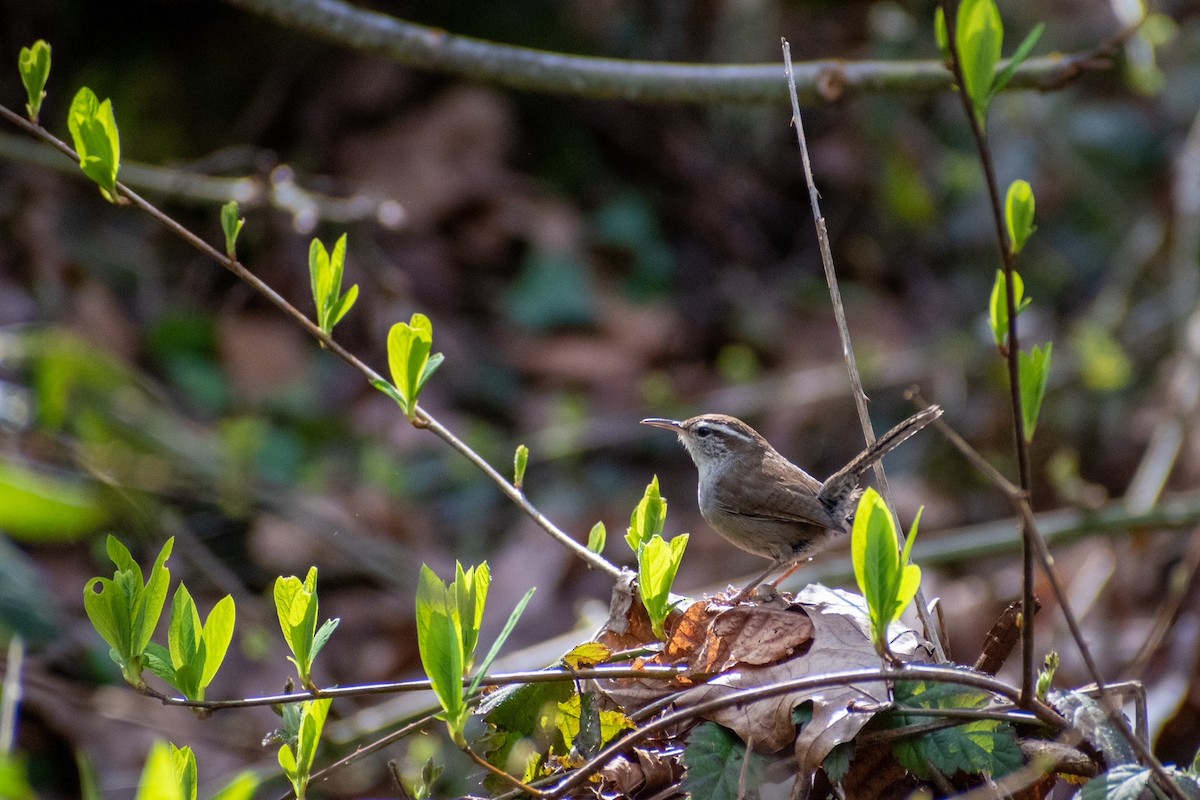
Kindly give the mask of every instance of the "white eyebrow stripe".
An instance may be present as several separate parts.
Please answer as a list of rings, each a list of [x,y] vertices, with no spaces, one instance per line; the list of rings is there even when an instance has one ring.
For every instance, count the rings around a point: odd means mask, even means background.
[[[728,424],[721,422],[716,422],[702,421],[695,427],[705,426],[719,430],[743,441],[750,442],[754,441],[753,437],[746,432]]]

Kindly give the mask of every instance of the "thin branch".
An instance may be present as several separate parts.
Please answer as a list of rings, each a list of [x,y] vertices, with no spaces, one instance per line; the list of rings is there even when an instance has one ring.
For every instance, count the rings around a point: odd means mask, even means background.
[[[271,207],[292,215],[298,227],[312,227],[316,222],[349,223],[372,219],[385,227],[395,228],[404,222],[405,211],[397,201],[363,194],[343,198],[327,196],[304,188],[297,183],[294,173],[286,167],[278,167],[269,174],[231,177],[209,175],[183,168],[165,167],[123,160],[119,171],[125,185],[180,201],[209,205],[236,200],[243,209]],[[62,159],[53,147],[16,136],[0,133],[0,158],[44,168],[67,174],[77,174],[80,168]]]
[[[304,690],[288,693],[229,700],[193,700],[165,695],[147,687],[141,693],[159,700],[165,705],[216,711],[225,709],[269,706],[306,701],[317,698],[344,698],[432,690],[432,683],[427,678],[418,680],[320,688],[314,691]],[[669,680],[687,672],[686,667],[648,665],[640,668],[633,667],[544,670],[485,675],[479,686],[501,686],[519,684],[573,681],[583,679],[601,679],[632,678]],[[463,680],[464,686],[469,685],[474,678],[468,677]]]
[[[413,23],[336,0],[227,0],[230,4],[269,18],[280,24],[359,51],[380,55],[400,63],[519,90],[648,103],[679,102],[707,104],[729,103],[776,103],[785,100],[787,88],[779,82],[779,64],[717,65],[640,61],[579,56],[499,44]],[[848,61],[831,59],[798,64],[796,70],[798,89],[804,103],[833,102],[853,94],[880,93],[937,93],[951,90],[951,80],[940,61]],[[1009,87],[1016,89],[1056,90],[1086,71],[1108,68],[1111,57],[1123,39],[1120,35],[1089,50],[1067,55],[1030,59],[1019,67]]]
[[[851,340],[831,251],[825,220],[820,210],[819,193],[816,187],[797,94],[789,43],[785,38],[782,42],[785,70],[792,108],[792,121],[795,129],[819,245],[819,249],[833,308],[842,349],[860,423],[868,446],[876,441],[867,405],[867,401]],[[918,587],[915,597],[917,613],[939,664],[948,660],[936,626],[931,618],[922,588]],[[873,466],[880,492],[886,504],[891,508],[891,499],[882,460],[876,460]],[[904,533],[899,531],[900,545],[904,543]]]
[[[238,261],[220,252],[119,181],[116,186],[120,194],[136,207],[159,222],[174,234],[231,272],[258,292],[304,329],[326,349],[360,372],[369,381],[384,381],[383,377],[339,344],[316,324]],[[554,524],[516,488],[477,453],[422,408],[417,408],[417,427],[427,428],[470,461],[496,484],[501,492],[562,545],[573,552],[591,566],[615,578],[621,574],[620,568],[580,544]],[[71,147],[45,129],[0,105],[0,116],[54,147],[77,163],[80,157]]]
[[[905,680],[919,680],[966,685],[996,694],[1015,702],[1020,699],[1020,691],[992,677],[943,667],[910,665],[899,669],[886,666],[873,669],[861,669],[793,679],[751,689],[737,691],[669,713],[617,739],[547,793],[548,797],[560,797],[584,783],[614,757],[652,735],[661,731],[722,709],[794,692],[834,686],[843,686],[866,682]],[[1028,709],[1045,725],[1059,731],[1069,729],[1069,724],[1057,712],[1034,698],[1034,704]]]
[[[1014,264],[1015,256],[1010,246],[994,163],[983,124],[972,106],[972,98],[968,95],[956,39],[957,10],[946,0],[939,0],[944,14],[949,62],[959,97],[969,124],[984,173],[1005,280],[1005,297],[1009,327],[1006,353],[1015,446],[1021,492],[1027,501],[1031,491],[1031,469],[1022,406],[1019,362],[1018,309],[1015,295]],[[1023,526],[1022,531],[1025,542],[1022,555],[1023,579],[1022,611],[1024,620],[1022,631],[1022,694],[1027,701],[1033,695],[1035,678],[1034,627],[1032,623],[1034,608],[1033,586],[1035,581],[1033,532]]]

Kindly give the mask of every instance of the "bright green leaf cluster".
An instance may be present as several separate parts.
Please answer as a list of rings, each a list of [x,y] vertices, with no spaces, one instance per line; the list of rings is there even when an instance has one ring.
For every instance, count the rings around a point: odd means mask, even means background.
[[[680,534],[668,542],[662,538],[668,503],[661,497],[656,475],[647,487],[642,498],[631,515],[631,522],[624,539],[637,556],[639,592],[656,636],[665,638],[665,621],[674,606],[670,601],[670,592],[689,539],[688,534]]]
[[[418,646],[423,667],[443,710],[439,716],[445,721],[454,743],[465,748],[465,725],[469,711],[468,702],[532,597],[534,589],[530,589],[511,614],[507,623],[481,665],[478,673],[465,690],[463,683],[473,669],[479,634],[490,585],[490,571],[486,562],[466,570],[457,562],[455,579],[447,586],[426,564],[421,567],[416,598],[416,611]]]
[[[136,796],[137,800],[197,800],[197,768],[194,754],[189,747],[178,748],[168,742],[156,741],[152,746],[140,779]]]
[[[318,609],[319,605],[316,586],[317,570],[315,566],[310,568],[303,583],[297,576],[280,577],[276,580],[273,593],[278,617],[284,637],[293,655],[288,658],[296,666],[301,684],[307,689],[315,690],[311,675],[312,664],[340,622],[338,618],[328,620],[317,630]]]
[[[984,128],[988,106],[992,97],[1008,85],[1020,64],[1027,59],[1043,33],[1044,25],[1039,23],[1024,39],[1003,71],[997,74],[996,69],[1001,57],[1004,33],[1003,24],[995,0],[963,0],[959,6],[956,18],[955,44],[959,57],[966,91],[979,124]],[[949,61],[951,56],[946,20],[943,10],[939,6],[935,16],[935,37],[944,59]]]
[[[1023,765],[1023,757],[1010,724],[1000,720],[983,719],[952,727],[897,739],[892,746],[894,755],[905,768],[925,781],[931,779],[934,770],[945,776],[952,776],[959,772],[1000,778]],[[926,709],[947,709],[980,708],[987,705],[992,698],[988,693],[969,687],[944,683],[899,681],[895,689],[896,706]],[[911,716],[898,712],[893,721],[896,727],[928,723],[928,716]]]
[[[868,488],[860,499],[855,515],[851,538],[853,566],[857,583],[867,602],[872,631],[872,640],[878,652],[885,657],[891,652],[888,646],[888,628],[903,612],[912,600],[919,586],[921,574],[919,566],[909,563],[911,549],[915,540],[920,516],[919,512],[909,532],[904,551],[900,554],[897,528],[891,514],[880,496],[874,489]]]
[[[393,383],[373,382],[376,388],[388,395],[399,404],[410,421],[416,420],[418,398],[425,384],[443,361],[442,353],[432,354],[432,323],[425,314],[414,313],[409,323],[397,323],[390,329],[387,341],[389,366]]]
[[[347,243],[347,237],[344,233],[336,242],[332,252],[327,251],[324,245],[316,237],[311,242],[309,256],[310,273],[313,297],[316,305],[318,326],[328,336],[334,327],[354,305],[358,295],[358,287],[355,283],[345,294],[341,294]]]
[[[145,583],[141,569],[121,542],[111,535],[107,538],[107,553],[117,567],[112,580],[98,576],[87,583],[84,590],[85,610],[94,627],[111,647],[110,654],[121,669],[124,679],[135,688],[144,689],[146,685],[142,677],[147,648],[162,612],[169,586],[170,574],[165,565],[173,547],[173,537],[165,542]]]
[[[43,40],[38,40],[30,47],[22,48],[19,53],[19,70],[23,84],[27,93],[27,102],[26,107],[29,118],[33,123],[37,124],[41,106],[46,94],[44,90],[47,83],[51,65],[51,47]]]
[[[989,303],[990,315],[990,324],[997,347],[1003,353],[1007,352],[1007,342],[1010,326],[1006,293],[1007,283],[1003,270],[997,270],[996,277],[992,290]],[[1012,270],[1015,307],[1018,315],[1030,304],[1031,298],[1024,297],[1024,283],[1019,273]]]
[[[236,259],[236,241],[245,222],[245,218],[239,218],[239,206],[236,200],[231,200],[221,207],[220,214],[220,221],[225,240],[226,255],[231,259]],[[310,267],[311,265],[311,253],[310,255]]]
[[[519,490],[523,489],[524,480],[526,469],[528,464],[529,450],[526,445],[522,444],[516,448],[514,456],[514,473],[513,486]]]
[[[80,165],[84,173],[99,185],[103,195],[112,203],[120,202],[116,184],[120,161],[120,144],[118,131],[110,99],[101,102],[90,88],[83,87],[76,94],[69,110],[68,127],[74,142],[74,146],[80,157]]]
[[[1035,200],[1032,188],[1026,180],[1015,180],[1010,185],[1006,195],[1005,208],[1005,215],[1010,251],[1014,256],[1021,251],[1036,227],[1033,223],[1035,208]]]
[[[332,700],[327,698],[306,701],[300,704],[299,722],[296,742],[282,744],[278,753],[278,761],[292,785],[294,793],[299,800],[305,799],[317,748]]]
[[[152,672],[177,689],[189,700],[203,700],[206,687],[211,683],[224,659],[233,634],[235,619],[235,603],[229,594],[217,603],[202,625],[195,602],[182,582],[175,592],[168,632],[168,649],[151,642],[148,647],[146,665]]]
[[[1019,351],[1018,361],[1021,389],[1021,406],[1026,440],[1031,442],[1038,422],[1048,380],[1052,351],[1052,342],[1047,342],[1044,347],[1034,346],[1031,352]]]

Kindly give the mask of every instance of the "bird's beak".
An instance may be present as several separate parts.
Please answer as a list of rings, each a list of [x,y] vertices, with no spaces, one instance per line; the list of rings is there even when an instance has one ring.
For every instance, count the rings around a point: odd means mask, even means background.
[[[641,420],[641,424],[653,426],[678,432],[682,430],[682,423],[679,421],[661,418],[649,418]]]

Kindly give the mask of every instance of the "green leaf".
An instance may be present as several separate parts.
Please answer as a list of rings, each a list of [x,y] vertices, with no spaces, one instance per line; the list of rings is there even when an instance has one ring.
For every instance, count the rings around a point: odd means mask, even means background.
[[[310,664],[314,661],[340,623],[340,618],[332,618],[325,621],[316,632],[313,638],[309,656]]]
[[[899,739],[893,743],[893,752],[902,765],[919,777],[928,781],[934,768],[944,775],[951,776],[960,771],[999,778],[1019,768],[1024,761],[1010,724],[999,720],[977,720],[963,725]],[[958,708],[980,708],[990,702],[990,695],[983,691],[960,685],[915,681],[899,681],[895,690],[897,706],[927,709]],[[896,727],[928,722],[930,717],[905,715],[899,710],[890,723]]]
[[[160,644],[151,641],[143,655],[143,662],[145,667],[169,685],[178,687],[176,672],[171,662],[170,652]]]
[[[199,699],[200,686],[198,664],[203,662],[202,643],[202,625],[194,602],[184,584],[181,583],[176,591],[172,607],[168,635],[169,655],[176,674],[175,686],[189,699],[194,700]]]
[[[1045,23],[1038,23],[1024,39],[1011,58],[1007,66],[996,77],[991,89],[991,95],[999,94],[1008,84],[1018,68],[1029,56],[1044,32]]]
[[[935,18],[934,22],[935,32],[935,39],[940,53],[944,62],[948,64],[951,62],[951,54],[949,44],[949,39],[944,9],[940,4],[935,10]]]
[[[469,686],[467,694],[471,695],[476,692],[480,683],[487,673],[503,645],[511,634],[533,596],[537,587],[532,587],[524,596],[511,613],[508,620],[479,667],[479,671]]]
[[[830,782],[836,784],[840,782],[848,772],[855,750],[855,742],[852,740],[839,743],[829,752],[822,763],[822,769]]]
[[[633,511],[625,539],[635,555],[654,536],[660,534],[664,528],[667,509],[667,504],[660,494],[657,476],[654,476],[646,488],[643,497]]]
[[[1036,682],[1036,695],[1040,701],[1046,702],[1050,690],[1052,686],[1055,675],[1060,663],[1060,658],[1056,651],[1052,650],[1045,656],[1042,669],[1039,671]],[[1196,758],[1200,758],[1199,752]]]
[[[51,65],[51,47],[43,40],[38,40],[30,47],[22,48],[19,53],[19,70],[27,95],[26,109],[30,120],[37,124],[41,106],[46,94],[44,90],[47,83]]]
[[[462,683],[465,673],[461,625],[456,609],[451,608],[453,595],[448,588],[426,564],[421,567],[416,597],[416,612],[418,647],[424,670],[443,709],[443,715],[454,734],[454,723],[462,718],[464,705]],[[461,737],[461,730],[455,740]]]
[[[490,583],[490,570],[485,562],[476,567],[464,570],[460,562],[456,562],[456,577],[448,589],[447,597],[452,606],[451,613],[458,617],[462,642],[463,668],[464,674],[472,668]]]
[[[222,206],[220,212],[220,220],[225,240],[226,252],[230,259],[236,258],[236,241],[246,220],[238,217],[239,207],[237,201],[231,200]]]
[[[98,484],[70,479],[26,468],[16,463],[0,461],[0,529],[17,541],[33,544],[66,544],[78,541],[105,523],[108,516]]]
[[[274,588],[274,598],[281,629],[294,657],[289,658],[296,666],[302,684],[311,689],[311,668],[318,648],[316,624],[319,606],[316,588],[317,568],[311,567],[302,583],[296,576],[277,578]],[[323,627],[319,645],[324,645],[337,622],[327,622]]]
[[[514,473],[513,486],[519,490],[523,488],[524,478],[528,462],[529,450],[526,445],[522,444],[516,448],[514,456]]]
[[[990,323],[997,346],[1002,352],[1006,352],[1009,329],[1009,320],[1006,290],[1007,284],[1003,270],[997,270],[996,278],[992,290],[989,303],[990,315]],[[1012,270],[1015,305],[1018,316],[1029,304],[1032,299],[1024,297],[1024,286],[1022,278],[1017,271]]]
[[[119,136],[110,100],[99,101],[95,94],[86,86],[78,91],[71,105],[68,118],[68,126],[73,138],[75,149],[80,157],[80,165],[84,173],[99,185],[103,194],[110,202],[118,203],[116,184],[120,161],[120,147]]]
[[[602,521],[596,523],[589,532],[587,547],[589,551],[599,554],[603,552],[606,544],[606,527]]]
[[[873,628],[877,634],[891,621],[897,593],[900,583],[900,564],[898,538],[890,512],[877,492],[869,487],[859,500],[852,531],[852,561],[857,583],[867,603]]]
[[[1015,180],[1008,188],[1005,204],[1005,215],[1009,241],[1010,252],[1015,255],[1021,251],[1032,233],[1036,229],[1033,223],[1035,208],[1035,198],[1030,184],[1024,180]]]
[[[1038,422],[1048,380],[1052,351],[1052,342],[1047,342],[1044,348],[1035,345],[1029,355],[1023,351],[1018,353],[1018,362],[1021,385],[1021,398],[1025,437],[1027,442],[1031,442]]]
[[[1142,800],[1147,794],[1153,774],[1149,769],[1135,764],[1117,766],[1097,776],[1084,785],[1080,791],[1080,800]]]
[[[317,313],[317,322],[322,331],[328,335],[345,314],[353,307],[358,295],[358,288],[355,284],[345,295],[341,294],[347,245],[347,235],[343,234],[336,242],[332,252],[327,251],[319,239],[314,238],[310,244],[309,259],[311,286]]]
[[[315,755],[332,700],[331,698],[322,698],[309,701],[302,704],[302,708],[297,750],[297,758],[298,766],[307,777],[315,760]]]
[[[638,562],[639,571],[638,584],[644,605],[651,620],[653,631],[659,639],[665,638],[664,622],[672,609],[668,599],[689,538],[685,532],[673,538],[669,543],[657,533],[639,549]]]
[[[685,771],[682,786],[690,797],[708,800],[753,800],[759,796],[759,788],[762,782],[763,760],[761,756],[750,751],[734,733],[716,723],[706,722],[695,728],[689,736],[683,756]],[[745,773],[745,795],[740,791]]]
[[[200,678],[201,693],[212,682],[220,667],[231,643],[235,625],[236,609],[232,596],[226,595],[212,609],[206,619],[203,630],[203,637],[205,657]]]
[[[185,800],[195,800],[197,793],[197,766],[195,756],[190,747],[178,748],[171,743],[170,748],[173,768],[179,782]]]
[[[235,776],[230,782],[213,794],[211,800],[252,800],[260,784],[260,780],[254,772],[247,770]]]
[[[399,397],[398,401],[409,420],[415,420],[418,397],[425,383],[442,362],[442,354],[430,355],[432,344],[432,325],[427,316],[416,312],[408,323],[397,323],[390,329],[388,337],[388,359],[394,387]]]
[[[152,746],[140,779],[136,796],[136,800],[195,800],[194,783],[191,795],[186,794],[182,778],[177,771],[173,745],[157,740]]]
[[[994,0],[962,0],[956,19],[956,41],[965,85],[963,88],[970,100],[981,127],[985,127],[987,110],[995,75],[995,69],[1001,55],[1003,39],[1003,24]]]

